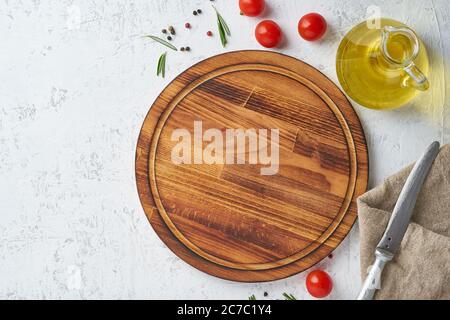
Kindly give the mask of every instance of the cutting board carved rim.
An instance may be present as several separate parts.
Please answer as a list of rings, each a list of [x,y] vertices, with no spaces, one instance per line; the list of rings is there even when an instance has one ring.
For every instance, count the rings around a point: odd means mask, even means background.
[[[318,71],[303,62],[284,55],[272,52],[248,50],[228,53],[207,59],[190,68],[170,83],[158,98],[147,116],[142,128],[136,153],[136,172],[137,184],[141,202],[150,222],[161,239],[181,258],[197,268],[213,275],[231,280],[251,282],[256,281],[267,281],[282,278],[304,270],[316,263],[329,254],[337,245],[325,246],[338,229],[347,234],[356,219],[356,210],[349,214],[349,207],[354,206],[355,190],[359,194],[366,189],[368,177],[367,149],[363,131],[356,114],[348,101],[342,93],[331,81]],[[168,215],[160,198],[156,177],[155,162],[159,139],[161,133],[167,120],[180,101],[193,90],[210,79],[229,73],[249,70],[261,70],[275,73],[288,77],[305,85],[317,94],[333,112],[345,136],[350,160],[350,175],[345,197],[338,215],[318,239],[300,251],[283,259],[267,263],[252,264],[229,261],[205,252],[190,241],[179,231]],[[335,97],[341,95],[338,106],[330,96],[314,82],[299,73],[299,66],[310,70],[306,74],[310,75],[312,70],[317,72],[319,80],[328,81],[326,88],[332,91],[331,96]],[[218,67],[211,69],[211,62],[220,60],[223,55],[238,55],[245,60],[241,63],[237,63],[229,65],[222,65],[218,62]],[[184,85],[176,82],[190,71],[201,67],[202,74],[196,76],[191,83]],[[357,146],[364,152],[358,152],[352,132],[356,130],[362,136],[363,142]],[[346,117],[356,118],[357,126],[353,124],[351,129]],[[319,252],[319,257],[303,263],[298,262],[306,257],[308,261]],[[162,100],[166,101],[166,107],[155,108]],[[340,243],[346,235],[331,240]],[[345,219],[346,224],[351,225],[344,230],[341,222]],[[296,66],[296,72],[288,68],[293,62]],[[176,89],[169,94],[168,88],[175,85]],[[280,64],[276,65],[272,64],[275,57]],[[209,70],[205,70],[205,61],[207,62]],[[363,163],[362,168],[358,162]]]

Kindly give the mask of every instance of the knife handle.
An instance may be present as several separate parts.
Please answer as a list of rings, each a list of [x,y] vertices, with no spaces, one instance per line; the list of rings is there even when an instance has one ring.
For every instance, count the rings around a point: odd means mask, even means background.
[[[372,300],[375,293],[378,288],[379,290],[379,285],[381,282],[381,275],[384,268],[387,262],[391,260],[391,258],[377,252],[376,253],[376,259],[374,263],[371,267],[369,272],[364,282],[362,289],[357,298],[357,300]]]

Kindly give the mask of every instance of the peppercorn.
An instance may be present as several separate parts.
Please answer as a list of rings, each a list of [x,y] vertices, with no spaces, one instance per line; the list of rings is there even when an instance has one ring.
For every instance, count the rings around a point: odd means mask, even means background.
[[[173,39],[171,38],[173,37],[169,36],[168,35],[167,40],[171,41]]]
[[[197,11],[198,14],[201,14],[202,12],[201,8],[200,10],[199,8]]]
[[[193,11],[193,15],[196,16],[198,14],[197,11]]]
[[[267,297],[268,295],[268,293],[266,292],[264,292],[264,297]]]
[[[185,50],[189,52],[191,50],[189,46],[185,47]]]
[[[185,28],[190,29],[191,27],[190,23],[186,23],[185,26]]]
[[[186,50],[184,49],[186,48],[182,47],[180,49],[182,52]]]
[[[208,31],[207,34],[207,36],[212,37],[210,36],[214,36],[213,35],[212,31]]]
[[[162,29],[162,33],[165,34],[167,33],[167,30],[166,29]]]

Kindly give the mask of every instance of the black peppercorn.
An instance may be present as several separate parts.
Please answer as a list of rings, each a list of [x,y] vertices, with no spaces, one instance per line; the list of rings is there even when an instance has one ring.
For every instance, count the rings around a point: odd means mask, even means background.
[[[264,292],[264,297],[267,297],[268,295],[268,293],[266,292]]]
[[[198,14],[201,14],[202,12],[201,8],[200,10],[199,8],[197,11]]]
[[[186,51],[190,51],[191,50],[189,46],[188,45],[185,49]]]
[[[193,15],[196,16],[198,14],[197,11],[193,11]]]
[[[180,49],[182,52],[186,50],[184,49],[186,48],[182,47]]]
[[[166,28],[165,30],[164,28],[162,31],[163,34],[166,34],[167,32]]]
[[[173,39],[171,38],[173,37],[169,36],[168,35],[167,40],[171,41]]]

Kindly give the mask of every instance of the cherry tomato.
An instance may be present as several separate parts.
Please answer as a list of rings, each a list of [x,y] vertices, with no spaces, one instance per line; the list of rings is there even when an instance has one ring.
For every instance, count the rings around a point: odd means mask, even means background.
[[[239,6],[241,11],[244,15],[253,17],[259,15],[264,11],[265,7],[265,0],[239,0]]]
[[[328,274],[324,271],[320,270],[315,270],[308,274],[306,281],[306,286],[309,293],[314,297],[319,298],[323,298],[329,295],[333,289],[333,285],[332,280]]]
[[[278,24],[273,21],[269,20],[265,20],[256,25],[255,36],[258,42],[263,46],[268,48],[272,48],[277,46],[280,42],[282,38],[282,33],[281,29]]]
[[[309,13],[301,18],[298,24],[298,32],[302,38],[308,41],[315,41],[323,37],[327,29],[327,23],[323,16],[317,13]]]

